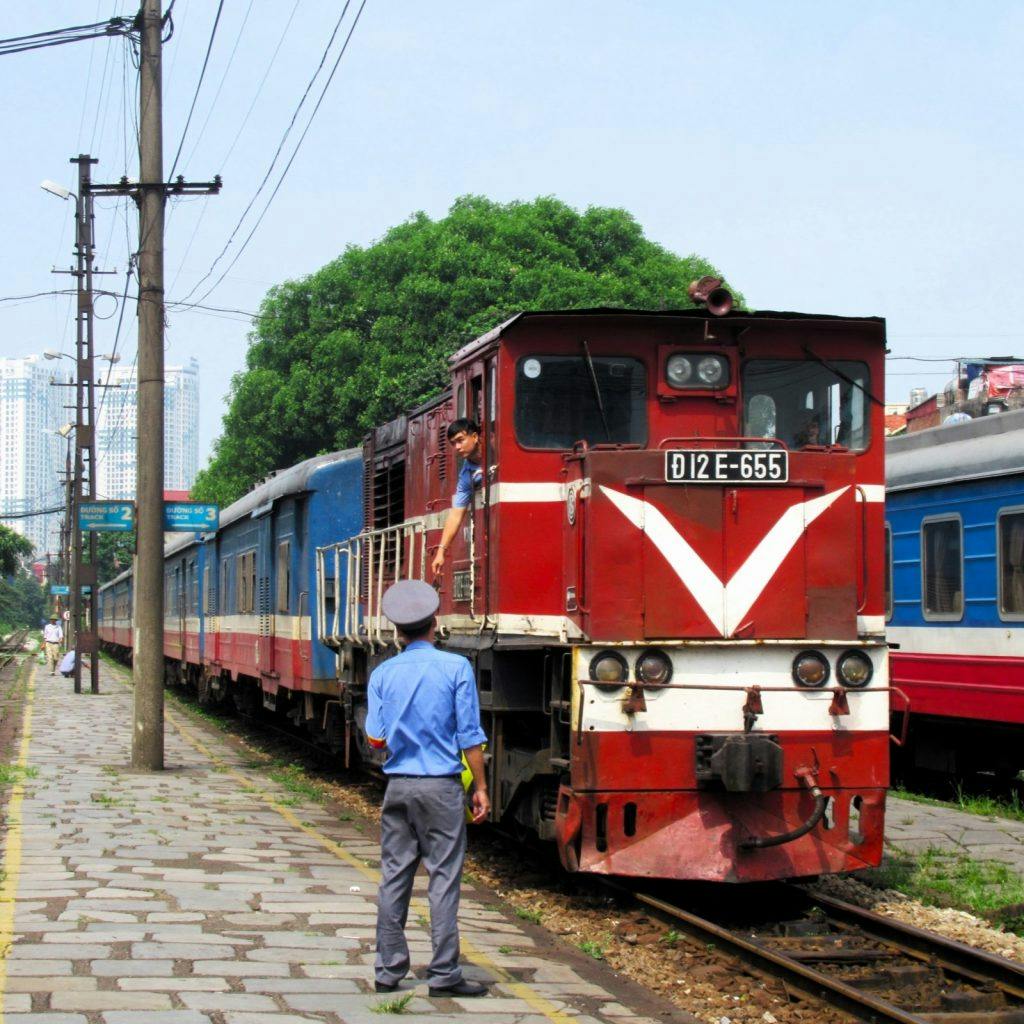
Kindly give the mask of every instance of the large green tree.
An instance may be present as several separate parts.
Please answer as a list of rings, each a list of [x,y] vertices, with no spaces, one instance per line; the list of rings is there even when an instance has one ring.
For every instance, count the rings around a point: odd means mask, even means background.
[[[33,551],[32,543],[6,526],[0,525],[0,635],[23,626],[38,626],[44,611],[45,602],[44,591],[24,563]]]
[[[522,309],[557,309],[593,307],[680,308],[693,305],[685,292],[690,281],[716,270],[696,254],[681,258],[646,238],[636,220],[622,209],[590,208],[581,213],[553,198],[503,204],[469,195],[456,201],[446,217],[435,221],[420,212],[369,247],[350,246],[340,257],[306,278],[273,287],[263,301],[250,341],[245,370],[233,377],[229,405],[210,465],[201,472],[191,493],[200,500],[230,503],[268,472],[322,452],[358,444],[368,429],[433,395],[446,385],[446,358],[462,344]]]

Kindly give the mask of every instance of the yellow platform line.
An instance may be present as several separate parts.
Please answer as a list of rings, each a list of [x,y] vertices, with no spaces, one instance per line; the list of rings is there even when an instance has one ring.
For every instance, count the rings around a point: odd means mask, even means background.
[[[25,788],[23,780],[27,766],[31,736],[31,724],[35,691],[35,666],[33,665],[28,682],[22,716],[20,743],[15,768],[16,779],[12,787],[6,811],[5,831],[6,835],[2,864],[2,877],[0,881],[0,1024],[3,1024],[7,973],[7,959],[14,940],[15,899],[19,881],[22,857],[22,806]]]
[[[575,1017],[563,1012],[543,996],[531,989],[527,983],[516,980],[493,960],[490,955],[467,940],[461,939],[461,946],[470,962],[490,972],[509,992],[555,1024],[574,1024]],[[380,881],[381,873],[367,865],[338,843],[298,818],[289,807],[280,804],[270,792],[256,788],[256,794],[292,826],[310,836],[323,848],[376,884]],[[230,766],[177,720],[175,716],[168,713],[167,717],[178,732],[193,748],[208,758],[225,773],[248,787],[253,787],[253,780]],[[427,902],[417,896],[412,902],[413,908],[420,913],[429,909]]]

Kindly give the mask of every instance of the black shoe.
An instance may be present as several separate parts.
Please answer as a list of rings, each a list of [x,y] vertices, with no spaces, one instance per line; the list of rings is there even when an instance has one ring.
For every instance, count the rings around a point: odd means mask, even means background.
[[[389,993],[397,991],[400,988],[398,983],[389,984],[378,981],[375,981],[375,992],[380,993]]]
[[[435,998],[464,997],[476,997],[488,995],[488,988],[484,985],[463,979],[458,982],[449,986],[429,988],[429,996]]]

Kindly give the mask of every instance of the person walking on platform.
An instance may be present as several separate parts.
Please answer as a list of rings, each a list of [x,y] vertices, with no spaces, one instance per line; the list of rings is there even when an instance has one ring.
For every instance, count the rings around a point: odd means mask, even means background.
[[[395,626],[405,650],[374,669],[369,681],[366,732],[372,746],[389,750],[383,769],[388,781],[381,817],[381,862],[376,939],[375,987],[378,992],[394,992],[410,968],[410,955],[404,932],[415,875],[421,859],[427,870],[433,955],[427,973],[430,997],[485,996],[487,987],[463,978],[459,960],[458,906],[466,840],[466,822],[461,753],[465,756],[475,782],[471,805],[473,822],[483,822],[490,812],[482,746],[487,737],[480,725],[479,699],[471,666],[466,658],[433,647],[438,594],[424,581],[404,580],[392,585],[383,596],[382,612]]]
[[[57,615],[53,613],[43,630],[43,638],[47,663],[50,669],[50,675],[54,675],[61,656],[60,646],[64,638],[63,630],[59,623]]]

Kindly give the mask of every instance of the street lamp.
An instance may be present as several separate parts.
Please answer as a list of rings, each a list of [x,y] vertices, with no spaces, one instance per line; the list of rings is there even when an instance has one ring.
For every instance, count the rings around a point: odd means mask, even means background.
[[[75,357],[69,354],[50,349],[45,349],[42,354],[46,360],[55,360],[61,358],[66,358],[76,362]],[[92,358],[106,361],[113,363],[119,362],[121,358],[119,354],[115,353],[105,353],[96,355]]]
[[[47,179],[40,182],[40,187],[45,191],[56,196],[65,201],[70,197],[74,196],[77,204],[78,197],[66,187]]]

